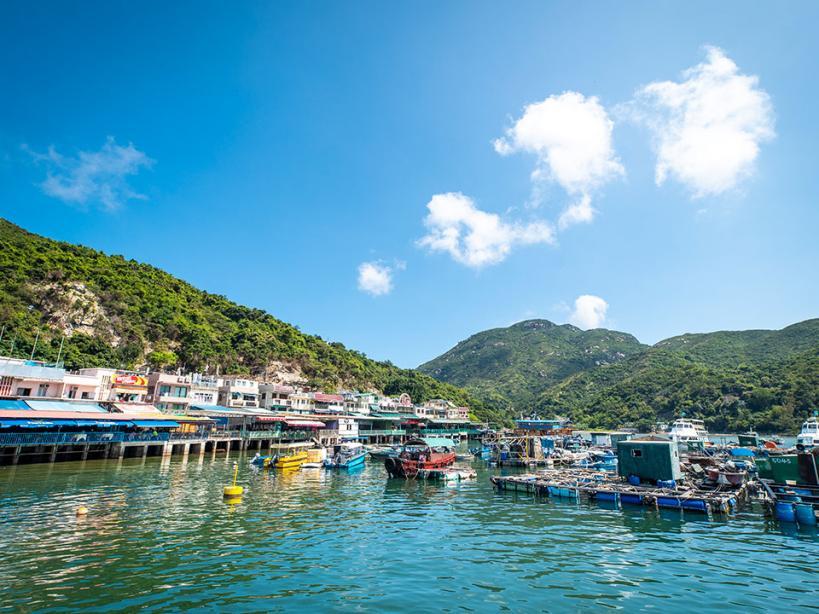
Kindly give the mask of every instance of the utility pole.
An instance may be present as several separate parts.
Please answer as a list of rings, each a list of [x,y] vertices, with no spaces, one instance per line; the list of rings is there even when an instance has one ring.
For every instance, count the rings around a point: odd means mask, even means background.
[[[64,341],[65,339],[65,335],[63,334],[60,345],[56,362],[56,366],[60,367],[59,366],[60,360],[63,348]]]
[[[34,361],[33,360],[40,334],[40,331],[38,330],[36,335],[34,344],[31,351],[30,360]]]

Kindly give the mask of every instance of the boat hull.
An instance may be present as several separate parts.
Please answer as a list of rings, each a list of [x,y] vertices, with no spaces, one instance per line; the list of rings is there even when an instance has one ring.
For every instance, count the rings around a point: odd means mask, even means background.
[[[448,453],[440,453],[433,454],[431,458],[423,461],[418,461],[397,457],[393,457],[385,459],[385,467],[390,477],[397,478],[416,478],[420,470],[427,470],[442,469],[450,466],[456,461],[455,453],[450,452]]]
[[[288,456],[277,458],[275,462],[271,466],[276,469],[293,469],[300,468],[304,463],[308,462],[308,455],[306,452],[302,452]]]

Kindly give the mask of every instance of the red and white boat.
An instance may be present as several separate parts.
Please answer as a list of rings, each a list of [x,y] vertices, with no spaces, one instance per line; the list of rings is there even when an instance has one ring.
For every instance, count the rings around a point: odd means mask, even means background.
[[[430,447],[423,439],[414,439],[406,442],[399,452],[397,456],[385,458],[385,467],[391,478],[415,478],[420,470],[442,469],[451,466],[456,461],[456,455],[452,448],[445,446]]]

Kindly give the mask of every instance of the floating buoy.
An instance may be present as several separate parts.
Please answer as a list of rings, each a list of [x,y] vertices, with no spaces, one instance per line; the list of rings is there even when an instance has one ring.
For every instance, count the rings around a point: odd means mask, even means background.
[[[240,498],[243,493],[243,487],[236,484],[238,473],[238,463],[234,462],[234,471],[233,484],[224,487],[223,492],[223,496],[226,498]]]
[[[88,508],[85,506],[79,506],[76,510],[76,515],[79,516],[83,516],[88,514]]]

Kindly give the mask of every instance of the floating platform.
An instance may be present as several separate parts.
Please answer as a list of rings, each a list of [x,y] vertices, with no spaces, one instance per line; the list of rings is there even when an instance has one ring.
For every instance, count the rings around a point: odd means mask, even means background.
[[[704,485],[678,486],[674,488],[659,488],[653,485],[632,485],[622,479],[594,470],[573,470],[569,472],[557,470],[548,470],[535,474],[508,476],[494,476],[490,479],[497,490],[521,492],[538,497],[555,497],[578,500],[582,499],[611,502],[623,505],[638,505],[695,511],[710,514],[726,514],[734,511],[739,503],[747,499],[750,486],[746,483],[731,489],[720,486],[709,487]]]

